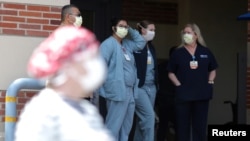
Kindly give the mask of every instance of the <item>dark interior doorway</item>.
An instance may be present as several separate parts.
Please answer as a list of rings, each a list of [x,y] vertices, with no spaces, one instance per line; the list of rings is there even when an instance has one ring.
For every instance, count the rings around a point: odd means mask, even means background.
[[[86,10],[80,9],[80,10],[83,15],[83,26],[88,29],[94,32],[95,28],[94,30],[94,19],[95,13],[94,12],[90,10]]]
[[[121,12],[122,0],[70,0],[70,3],[76,5],[79,9],[81,12],[83,16],[83,26],[89,29],[95,33],[99,41],[103,41],[106,38],[111,34],[110,23],[110,19],[113,17],[119,17],[121,16]]]
[[[83,27],[85,27],[94,32],[98,40],[101,42],[111,35],[111,32],[110,21],[112,17],[119,17],[121,16],[122,4],[122,0],[70,0],[70,4],[74,4],[78,7],[82,14],[83,20]],[[104,98],[100,97],[99,98],[99,108],[100,114],[103,116],[104,120],[107,112],[106,109],[106,106]]]

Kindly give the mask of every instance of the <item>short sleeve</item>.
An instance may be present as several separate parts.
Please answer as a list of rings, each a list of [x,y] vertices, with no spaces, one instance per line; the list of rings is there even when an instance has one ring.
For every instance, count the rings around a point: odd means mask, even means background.
[[[210,71],[214,70],[218,68],[218,64],[216,59],[213,53],[209,50],[209,56],[210,62],[208,67],[208,71]]]

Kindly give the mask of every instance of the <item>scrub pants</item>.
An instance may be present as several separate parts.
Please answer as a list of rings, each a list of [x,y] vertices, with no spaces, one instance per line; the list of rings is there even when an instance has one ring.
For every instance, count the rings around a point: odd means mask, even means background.
[[[117,141],[128,141],[129,134],[132,127],[133,120],[135,108],[134,95],[134,91],[132,87],[127,87],[126,90],[126,100],[122,101],[118,101],[108,100],[107,98],[107,114],[105,122],[106,127],[110,130],[116,140]]]
[[[135,126],[134,141],[154,141],[155,125],[155,115],[154,108],[156,93],[156,86],[153,84],[144,84],[143,87],[139,88],[138,91],[138,92],[135,97],[135,102],[136,106],[135,111],[136,115]]]
[[[177,141],[206,141],[207,139],[206,132],[207,134],[207,120],[208,114],[209,100],[201,100],[199,101],[187,101],[181,102],[177,101],[176,106],[176,121],[177,127],[176,125],[177,135]]]

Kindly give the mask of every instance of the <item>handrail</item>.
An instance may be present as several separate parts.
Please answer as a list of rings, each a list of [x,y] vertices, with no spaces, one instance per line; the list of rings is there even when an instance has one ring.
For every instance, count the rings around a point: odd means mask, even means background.
[[[14,137],[15,127],[17,119],[16,114],[17,114],[16,107],[16,97],[18,93],[21,89],[32,89],[39,90],[45,87],[45,83],[44,81],[40,81],[36,79],[30,78],[21,78],[17,79],[11,83],[6,92],[5,103],[5,141],[14,141]]]

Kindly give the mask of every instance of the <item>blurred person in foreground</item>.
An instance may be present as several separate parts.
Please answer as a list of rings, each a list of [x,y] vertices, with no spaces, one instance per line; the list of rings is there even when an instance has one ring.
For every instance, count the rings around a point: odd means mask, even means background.
[[[218,67],[215,57],[211,51],[206,45],[199,28],[196,24],[191,23],[186,25],[181,32],[181,36],[182,42],[180,46],[174,51],[170,57],[167,68],[168,72],[168,76],[175,86],[175,103],[176,121],[177,141],[206,141],[207,119],[208,115],[209,103],[212,98],[213,94],[213,86],[216,75],[216,71]]]
[[[104,63],[99,54],[99,43],[96,39],[93,33],[83,28],[77,28],[73,26],[64,26],[57,29],[35,49],[28,63],[28,74],[33,77],[39,79],[49,79],[47,87],[43,89],[26,104],[21,114],[16,127],[15,137],[15,141],[114,141],[108,130],[105,127],[96,107],[89,103],[89,101],[82,99],[85,97],[89,97],[92,92],[93,91],[102,84],[106,76],[106,68]]]

